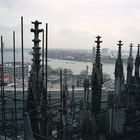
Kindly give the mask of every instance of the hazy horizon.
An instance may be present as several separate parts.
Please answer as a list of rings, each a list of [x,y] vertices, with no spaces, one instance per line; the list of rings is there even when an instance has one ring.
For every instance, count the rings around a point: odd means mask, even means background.
[[[79,49],[85,49],[90,50],[95,45],[96,36],[99,35],[102,37],[103,42],[100,47],[104,48],[117,49],[118,40],[122,40],[123,44],[123,49],[129,49],[129,44],[133,43],[135,47],[133,48],[137,49],[137,44],[140,43],[139,39],[140,33],[140,0],[131,1],[133,0],[116,0],[118,1],[110,0],[105,1],[85,0],[25,0],[0,0],[0,19],[1,17],[0,27],[1,35],[3,35],[5,47],[12,46],[12,31],[15,30],[16,32],[16,46],[20,46],[20,17],[23,16],[24,18],[24,47],[33,46],[32,40],[33,38],[33,33],[30,32],[30,30],[33,26],[30,21],[39,20],[43,24],[39,27],[44,29],[46,21],[49,26],[49,40],[48,47],[50,48]]]

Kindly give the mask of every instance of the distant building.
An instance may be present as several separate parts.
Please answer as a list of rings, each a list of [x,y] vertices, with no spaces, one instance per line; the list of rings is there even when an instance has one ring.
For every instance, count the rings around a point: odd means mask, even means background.
[[[107,48],[103,48],[102,51],[102,55],[104,56],[108,56],[109,54],[109,49]]]
[[[76,76],[77,80],[77,87],[83,87],[84,85],[85,79],[88,78],[90,79],[91,75],[88,75],[88,76],[85,74],[80,74]],[[91,81],[90,80],[90,82],[91,82]]]
[[[0,79],[4,78],[3,79],[5,84],[9,83],[11,80],[12,82],[13,76],[14,75],[10,74],[6,73],[8,74],[0,74]],[[0,82],[1,84],[1,80]]]
[[[3,70],[4,74],[10,74],[14,75],[14,66],[12,65],[5,65],[4,67],[3,65]],[[15,68],[15,72],[16,78],[21,78],[22,76],[22,65],[16,65]],[[28,78],[29,74],[29,69],[28,65],[24,65],[24,77],[27,78]],[[0,65],[0,75],[2,72],[2,68]]]

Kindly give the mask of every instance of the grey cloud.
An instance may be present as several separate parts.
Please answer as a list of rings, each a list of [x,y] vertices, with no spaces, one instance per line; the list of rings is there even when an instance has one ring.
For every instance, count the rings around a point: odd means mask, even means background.
[[[134,40],[130,38],[135,38],[139,39],[140,30],[139,29],[140,17],[139,19],[140,11],[140,0],[105,0],[107,1],[101,0],[43,0],[0,0],[0,7],[8,9],[6,13],[3,9],[0,14],[1,22],[0,27],[1,31],[6,31],[13,26],[16,30],[19,28],[15,26],[19,26],[17,22],[20,22],[20,16],[23,15],[25,19],[25,24],[30,24],[30,21],[37,19],[43,22],[49,22],[50,40],[50,47],[62,47],[71,46],[75,47],[75,46],[83,48],[92,44],[93,40],[93,36],[95,36],[98,34],[102,35],[105,40],[103,44],[106,47],[110,46],[107,44],[112,44],[116,42],[121,38],[129,42]],[[29,39],[24,41],[28,42],[31,40]],[[19,18],[19,20],[16,19]]]
[[[17,5],[19,2],[19,0],[0,0],[0,6],[2,7],[9,8],[7,9],[14,7],[12,6],[17,6]]]

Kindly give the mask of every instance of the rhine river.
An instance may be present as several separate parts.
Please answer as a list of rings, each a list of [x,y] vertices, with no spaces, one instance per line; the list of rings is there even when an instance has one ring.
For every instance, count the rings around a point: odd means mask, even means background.
[[[48,59],[48,66],[49,64],[52,68],[57,69],[55,68],[70,69],[72,70],[74,74],[80,74],[81,70],[86,70],[86,69],[87,64],[89,68],[89,74],[91,74],[92,70],[92,63],[88,62],[72,61],[66,60],[52,59]],[[104,65],[103,63],[103,73],[109,74],[111,77],[112,78],[114,79],[114,76],[115,64],[109,64],[105,63]],[[4,62],[12,62],[13,58],[12,52],[10,51],[6,51],[8,52],[4,52]],[[24,53],[24,62],[27,63],[32,63],[31,58],[32,60],[32,55],[28,53],[27,49]],[[16,61],[22,62],[21,61],[21,53],[22,52],[18,51],[16,53]],[[124,72],[126,75],[126,65],[124,65]]]

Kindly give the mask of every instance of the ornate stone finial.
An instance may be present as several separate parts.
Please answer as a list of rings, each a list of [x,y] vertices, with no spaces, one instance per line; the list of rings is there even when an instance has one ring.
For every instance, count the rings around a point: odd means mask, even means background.
[[[101,38],[99,35],[95,38],[97,38],[97,41],[94,42],[98,44],[96,45],[99,46],[101,45],[99,44],[103,42],[99,39]]]
[[[101,43],[103,42],[99,39],[102,38],[98,35],[96,38],[98,39],[94,42],[97,43],[96,50],[96,54],[95,63],[97,67],[100,67],[101,63],[100,65],[100,43]]]
[[[31,22],[33,25],[34,23],[34,29],[30,29],[32,30],[30,31],[34,33],[34,39],[32,40],[35,44],[35,47],[39,47],[37,46],[40,41],[38,38],[39,38],[39,33],[43,31],[43,29],[39,29],[39,24],[43,24],[42,23],[36,20],[35,22]]]
[[[123,45],[121,40],[117,42],[119,42],[117,45],[120,47]]]
[[[42,29],[39,29],[39,24],[43,24],[42,23],[36,20],[35,22],[31,22],[33,25],[34,23],[34,29],[31,29],[31,32],[37,33],[42,32]]]
[[[134,46],[133,45],[131,42],[130,47],[130,48]]]

